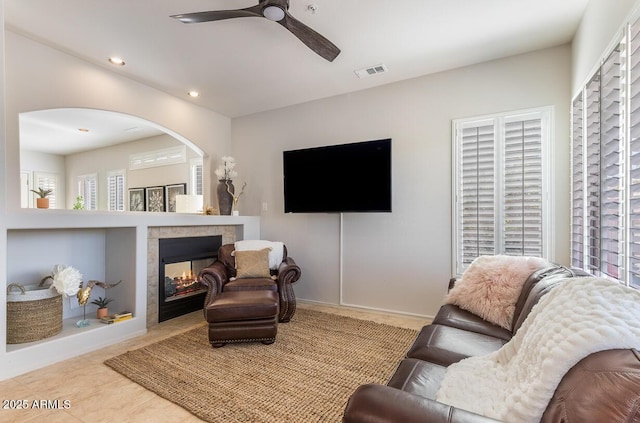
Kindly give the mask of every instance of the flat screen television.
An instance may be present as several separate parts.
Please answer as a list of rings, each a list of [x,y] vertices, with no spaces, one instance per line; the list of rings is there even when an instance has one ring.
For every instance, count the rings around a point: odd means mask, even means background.
[[[286,151],[283,152],[284,196],[284,213],[314,213],[351,212],[391,212],[391,185],[392,180],[391,139],[377,140]]]

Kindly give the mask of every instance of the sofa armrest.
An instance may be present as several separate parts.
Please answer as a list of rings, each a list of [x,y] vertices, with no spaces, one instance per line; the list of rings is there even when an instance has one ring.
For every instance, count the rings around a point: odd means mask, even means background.
[[[301,273],[300,267],[296,264],[294,259],[287,256],[280,265],[278,269],[277,283],[280,300],[279,322],[284,323],[289,322],[295,312],[296,306],[296,299],[292,284],[299,280]]]
[[[294,283],[298,281],[301,275],[301,270],[292,257],[286,257],[280,265],[278,269],[278,284],[289,284]]]
[[[209,305],[222,290],[223,286],[228,282],[228,277],[226,268],[223,263],[219,261],[215,261],[215,262],[201,271],[199,275],[200,280],[207,288],[207,293],[204,304],[204,310]]]
[[[343,417],[343,423],[474,423],[483,423],[496,422],[496,420],[450,406],[446,404],[412,394],[398,389],[376,384],[361,385],[349,399]]]

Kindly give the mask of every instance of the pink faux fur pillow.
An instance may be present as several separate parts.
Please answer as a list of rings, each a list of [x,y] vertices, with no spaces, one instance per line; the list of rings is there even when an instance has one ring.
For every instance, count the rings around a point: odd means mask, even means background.
[[[511,329],[516,303],[524,283],[530,274],[536,270],[548,264],[545,260],[533,257],[497,255],[493,256],[481,256],[475,259],[454,286],[445,298],[445,303],[456,305],[477,315],[490,322],[507,329]]]

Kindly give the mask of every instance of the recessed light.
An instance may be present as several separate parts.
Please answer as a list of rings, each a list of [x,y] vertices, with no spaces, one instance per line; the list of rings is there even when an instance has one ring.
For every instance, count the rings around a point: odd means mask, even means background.
[[[108,59],[111,64],[119,66],[123,66],[125,65],[125,61],[121,58],[117,57],[111,57]]]
[[[192,90],[187,93],[189,97],[194,97],[194,98],[199,96],[199,92],[194,90]]]

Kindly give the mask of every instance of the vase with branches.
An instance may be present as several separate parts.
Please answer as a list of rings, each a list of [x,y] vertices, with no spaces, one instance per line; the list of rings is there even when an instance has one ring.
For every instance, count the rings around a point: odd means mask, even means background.
[[[246,187],[247,183],[245,182],[242,187],[241,192],[237,195],[236,196],[234,192],[232,192],[230,188],[229,183],[225,183],[226,187],[227,187],[227,191],[232,198],[232,212],[236,210],[239,199],[239,197],[243,194]]]
[[[237,172],[234,170],[236,165],[235,159],[230,156],[225,156],[221,157],[222,163],[215,171],[216,176],[218,177],[219,182],[216,193],[217,193],[218,205],[220,215],[230,215],[233,207],[233,204],[235,188],[233,185],[233,177],[237,176]]]

